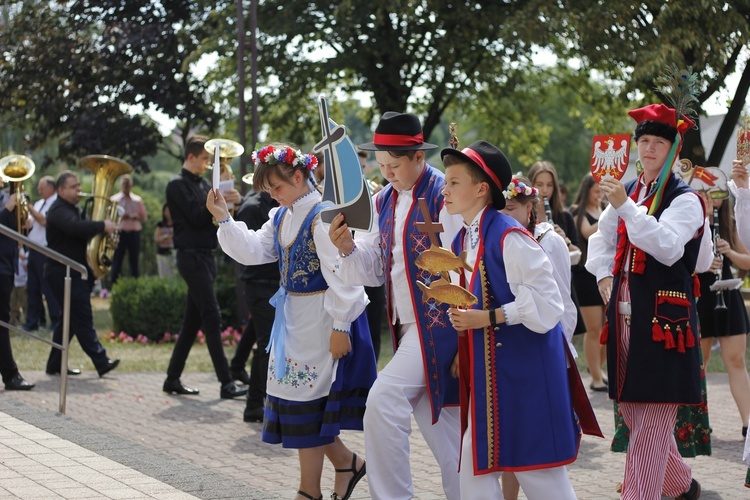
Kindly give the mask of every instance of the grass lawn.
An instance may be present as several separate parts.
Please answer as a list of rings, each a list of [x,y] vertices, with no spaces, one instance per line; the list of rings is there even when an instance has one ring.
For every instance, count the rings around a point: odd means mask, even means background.
[[[112,330],[112,325],[108,299],[92,299],[95,327],[110,358],[118,358],[122,360],[119,371],[150,371],[165,372],[173,349],[173,344],[151,345],[110,343],[107,337]],[[15,359],[21,371],[44,370],[51,347],[44,343],[24,335],[12,333],[12,345]],[[186,367],[186,371],[197,372],[210,372],[214,370],[205,344],[195,344],[191,351]],[[77,341],[72,339],[69,357],[69,367],[93,371],[93,364],[81,349]],[[381,353],[378,365],[382,369],[392,357],[392,351],[390,335],[385,329],[381,337]],[[580,371],[585,374],[586,368],[582,343],[583,335],[575,335],[573,342],[579,354],[577,362]],[[707,372],[726,372],[719,351],[713,351]],[[234,355],[235,347],[224,347],[229,360]],[[51,333],[37,332],[41,335],[51,339]],[[750,367],[750,360],[746,352],[746,362]]]

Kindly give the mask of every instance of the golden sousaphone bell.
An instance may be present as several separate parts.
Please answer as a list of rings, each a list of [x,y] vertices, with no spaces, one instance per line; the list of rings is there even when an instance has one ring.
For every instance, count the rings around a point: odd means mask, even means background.
[[[0,159],[0,176],[4,181],[11,183],[11,193],[16,193],[16,207],[14,210],[18,232],[24,235],[24,230],[23,226],[29,215],[29,203],[24,191],[23,182],[31,177],[35,171],[35,165],[31,158],[24,155],[10,155]]]

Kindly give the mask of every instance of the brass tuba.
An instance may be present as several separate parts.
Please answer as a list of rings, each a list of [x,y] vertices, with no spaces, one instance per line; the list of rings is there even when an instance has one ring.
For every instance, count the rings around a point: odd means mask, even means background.
[[[24,225],[29,216],[30,211],[29,206],[29,201],[24,190],[23,181],[28,179],[35,173],[35,164],[29,157],[22,155],[11,155],[0,159],[0,175],[3,179],[11,184],[11,193],[16,193],[16,207],[14,211],[17,227],[17,231],[22,234],[25,234]]]
[[[117,178],[124,174],[132,172],[132,167],[127,163],[117,158],[105,155],[89,155],[80,160],[79,167],[87,170],[93,173],[92,193],[84,196],[88,197],[93,201],[85,203],[91,206],[89,216],[91,220],[100,220],[109,219],[118,227],[122,216],[119,205],[110,200],[110,194]],[[102,278],[107,274],[111,266],[113,257],[119,241],[119,230],[109,235],[104,233],[94,236],[88,243],[86,251],[88,265],[92,270],[95,276]]]

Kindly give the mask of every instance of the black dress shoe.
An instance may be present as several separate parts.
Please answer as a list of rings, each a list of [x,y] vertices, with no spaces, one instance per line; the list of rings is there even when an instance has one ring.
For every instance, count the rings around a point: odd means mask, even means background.
[[[239,382],[245,385],[249,385],[250,381],[250,376],[244,368],[240,370],[231,370],[231,376],[234,381]]]
[[[221,399],[231,399],[247,395],[248,389],[246,388],[241,388],[237,386],[234,382],[230,382],[221,386],[220,395]]]
[[[80,375],[82,370],[73,368],[68,368],[67,373],[67,375]],[[60,370],[56,370],[58,371],[47,371],[45,372],[49,375],[60,375]]]
[[[111,359],[102,367],[97,367],[97,370],[99,377],[102,377],[109,372],[115,369],[119,365],[120,361],[119,359],[111,360]]]
[[[701,495],[701,487],[699,482],[692,478],[689,490],[681,495],[675,500],[698,500]]]
[[[246,409],[243,414],[243,422],[263,422],[264,416],[264,407],[259,407],[261,408]]]
[[[5,384],[5,390],[14,390],[18,391],[27,390],[31,390],[35,385],[24,380],[20,374],[16,374],[10,381]]]
[[[189,395],[195,395],[199,394],[199,390],[187,387],[183,385],[179,379],[175,380],[166,379],[163,386],[163,391],[168,394]]]

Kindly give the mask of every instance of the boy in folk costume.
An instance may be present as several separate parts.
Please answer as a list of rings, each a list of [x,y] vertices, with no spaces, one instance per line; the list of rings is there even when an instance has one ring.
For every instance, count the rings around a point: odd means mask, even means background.
[[[699,348],[693,272],[709,268],[704,258],[699,259],[705,216],[703,204],[695,192],[670,171],[681,147],[681,134],[695,126],[691,120],[674,109],[659,103],[630,111],[629,115],[636,121],[635,139],[644,172],[626,185],[615,179],[604,179],[599,183],[611,204],[600,217],[598,231],[590,238],[586,269],[597,277],[599,289],[607,306],[607,320],[601,338],[607,346],[610,397],[619,403],[624,418],[631,431],[626,460],[622,499],[659,500],[662,495],[690,500],[700,498],[700,486],[678,452],[673,432],[677,409],[679,404],[698,405],[702,401],[700,379],[701,354]]]
[[[373,142],[359,146],[362,150],[373,151],[384,177],[390,184],[374,196],[376,211],[374,230],[354,240],[341,215],[333,219],[330,229],[331,239],[340,251],[339,273],[344,283],[377,286],[386,281],[386,301],[395,353],[393,358],[379,374],[368,396],[364,423],[369,485],[372,498],[376,500],[393,500],[410,499],[414,496],[409,461],[409,439],[412,413],[441,469],[443,488],[448,500],[459,499],[458,454],[459,441],[458,384],[450,372],[457,355],[456,335],[448,320],[447,307],[415,297],[417,277],[423,281],[437,279],[416,267],[416,258],[430,247],[430,239],[415,223],[440,220],[445,230],[441,236],[446,247],[461,224],[444,211],[441,191],[445,176],[425,163],[425,151],[438,147],[424,142],[420,123],[416,115],[385,112],[376,128]],[[430,221],[425,221],[416,201],[421,198],[426,199]]]
[[[454,254],[467,253],[467,262],[473,271],[463,270],[459,281],[480,300],[474,309],[449,308],[451,322],[459,333],[461,417],[463,433],[460,470],[462,498],[475,500],[504,498],[497,481],[503,471],[514,471],[528,499],[576,499],[565,465],[576,460],[580,439],[580,428],[573,406],[567,368],[568,360],[575,366],[560,322],[564,313],[563,302],[547,255],[531,234],[514,218],[498,211],[505,207],[504,191],[511,182],[511,167],[504,154],[489,142],[477,141],[461,151],[446,148],[441,153],[446,170],[446,184],[443,191],[448,212],[462,215],[464,228],[453,241]],[[579,395],[585,392],[578,376],[575,382]],[[594,414],[585,400],[587,423]]]

